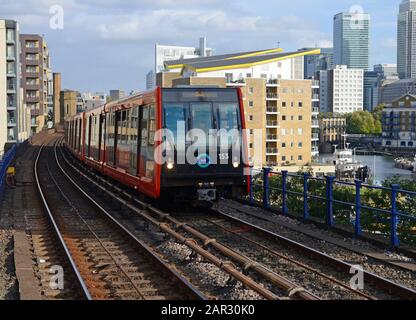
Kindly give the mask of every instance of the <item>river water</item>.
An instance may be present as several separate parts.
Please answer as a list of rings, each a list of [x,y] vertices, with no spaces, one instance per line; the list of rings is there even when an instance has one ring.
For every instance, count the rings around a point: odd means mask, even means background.
[[[394,158],[385,156],[356,156],[357,161],[358,161],[369,167],[374,177],[374,182],[376,185],[380,185],[382,181],[383,181],[396,175],[406,179],[412,179],[412,173],[411,171],[395,168]],[[325,162],[333,157],[329,154],[323,154],[319,157],[321,162]]]

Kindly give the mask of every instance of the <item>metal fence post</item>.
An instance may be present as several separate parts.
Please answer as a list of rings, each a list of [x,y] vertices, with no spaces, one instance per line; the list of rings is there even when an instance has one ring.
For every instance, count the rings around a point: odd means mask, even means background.
[[[308,200],[308,183],[309,175],[308,173],[304,173],[303,176],[303,185],[304,189],[303,198],[303,216],[304,220],[308,220],[309,219]]]
[[[326,179],[326,214],[327,212],[326,218],[326,222],[327,226],[333,227],[334,225],[333,210],[333,185],[335,178],[334,176],[327,176]]]
[[[284,215],[288,215],[289,213],[288,207],[287,204],[287,183],[288,171],[282,171],[282,199],[283,197],[282,204],[282,212]]]
[[[356,189],[355,206],[356,215],[355,226],[355,235],[357,236],[361,236],[362,234],[361,221],[361,193],[362,181],[358,180],[355,180]]]
[[[398,247],[400,243],[399,238],[397,233],[398,215],[397,204],[397,200],[398,190],[400,189],[400,185],[395,184],[391,186],[392,190],[392,198],[391,203],[392,207],[391,216],[391,243],[392,247]]]
[[[249,182],[250,186],[249,184],[249,201],[252,206],[254,202],[253,191],[253,167],[250,167],[250,171]]]
[[[270,208],[269,185],[269,176],[271,169],[269,168],[263,168],[263,206],[266,208]]]

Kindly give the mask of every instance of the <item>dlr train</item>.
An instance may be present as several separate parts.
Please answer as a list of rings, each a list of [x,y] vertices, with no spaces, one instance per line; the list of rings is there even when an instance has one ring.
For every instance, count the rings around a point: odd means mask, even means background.
[[[211,202],[225,196],[245,194],[249,189],[247,150],[247,138],[245,134],[245,121],[241,90],[236,88],[193,87],[177,87],[173,88],[157,88],[151,91],[136,94],[120,100],[108,103],[98,108],[86,111],[65,119],[65,140],[67,148],[82,162],[89,167],[148,198],[175,201]],[[219,142],[221,136],[226,138]]]

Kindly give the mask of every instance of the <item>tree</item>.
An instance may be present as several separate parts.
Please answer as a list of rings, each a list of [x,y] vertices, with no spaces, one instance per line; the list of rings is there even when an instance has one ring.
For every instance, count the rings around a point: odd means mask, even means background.
[[[366,111],[358,111],[347,115],[347,134],[355,134],[378,135],[382,135],[382,123],[381,121],[382,117],[382,113],[384,106],[381,105],[376,108],[373,113]]]

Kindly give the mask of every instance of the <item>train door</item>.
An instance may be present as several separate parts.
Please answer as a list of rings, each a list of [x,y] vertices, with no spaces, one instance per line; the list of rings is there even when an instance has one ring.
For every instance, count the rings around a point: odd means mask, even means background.
[[[99,117],[99,133],[98,152],[98,161],[103,161],[105,160],[103,156],[102,149],[103,151],[103,142],[105,138],[105,116],[104,114],[100,114]]]
[[[87,127],[86,128],[85,147],[85,151],[86,157],[90,157],[91,155],[91,144],[92,138],[91,140],[92,128],[93,116],[89,116],[86,120]]]
[[[142,106],[140,109],[139,117],[140,121],[139,122],[140,126],[139,130],[140,134],[139,141],[140,141],[139,146],[139,155],[138,174],[141,178],[146,176],[147,142],[148,138],[148,120],[149,110],[148,106]]]
[[[128,132],[129,138],[129,149],[130,147],[129,155],[130,153],[129,160],[129,174],[136,176],[137,174],[138,151],[138,145],[139,145],[138,141],[139,131],[138,133],[139,125],[139,107],[135,107],[131,109],[130,117],[129,134]]]
[[[106,116],[106,144],[105,149],[106,157],[106,161],[109,165],[114,166],[115,162],[115,121],[115,113],[108,113]]]

